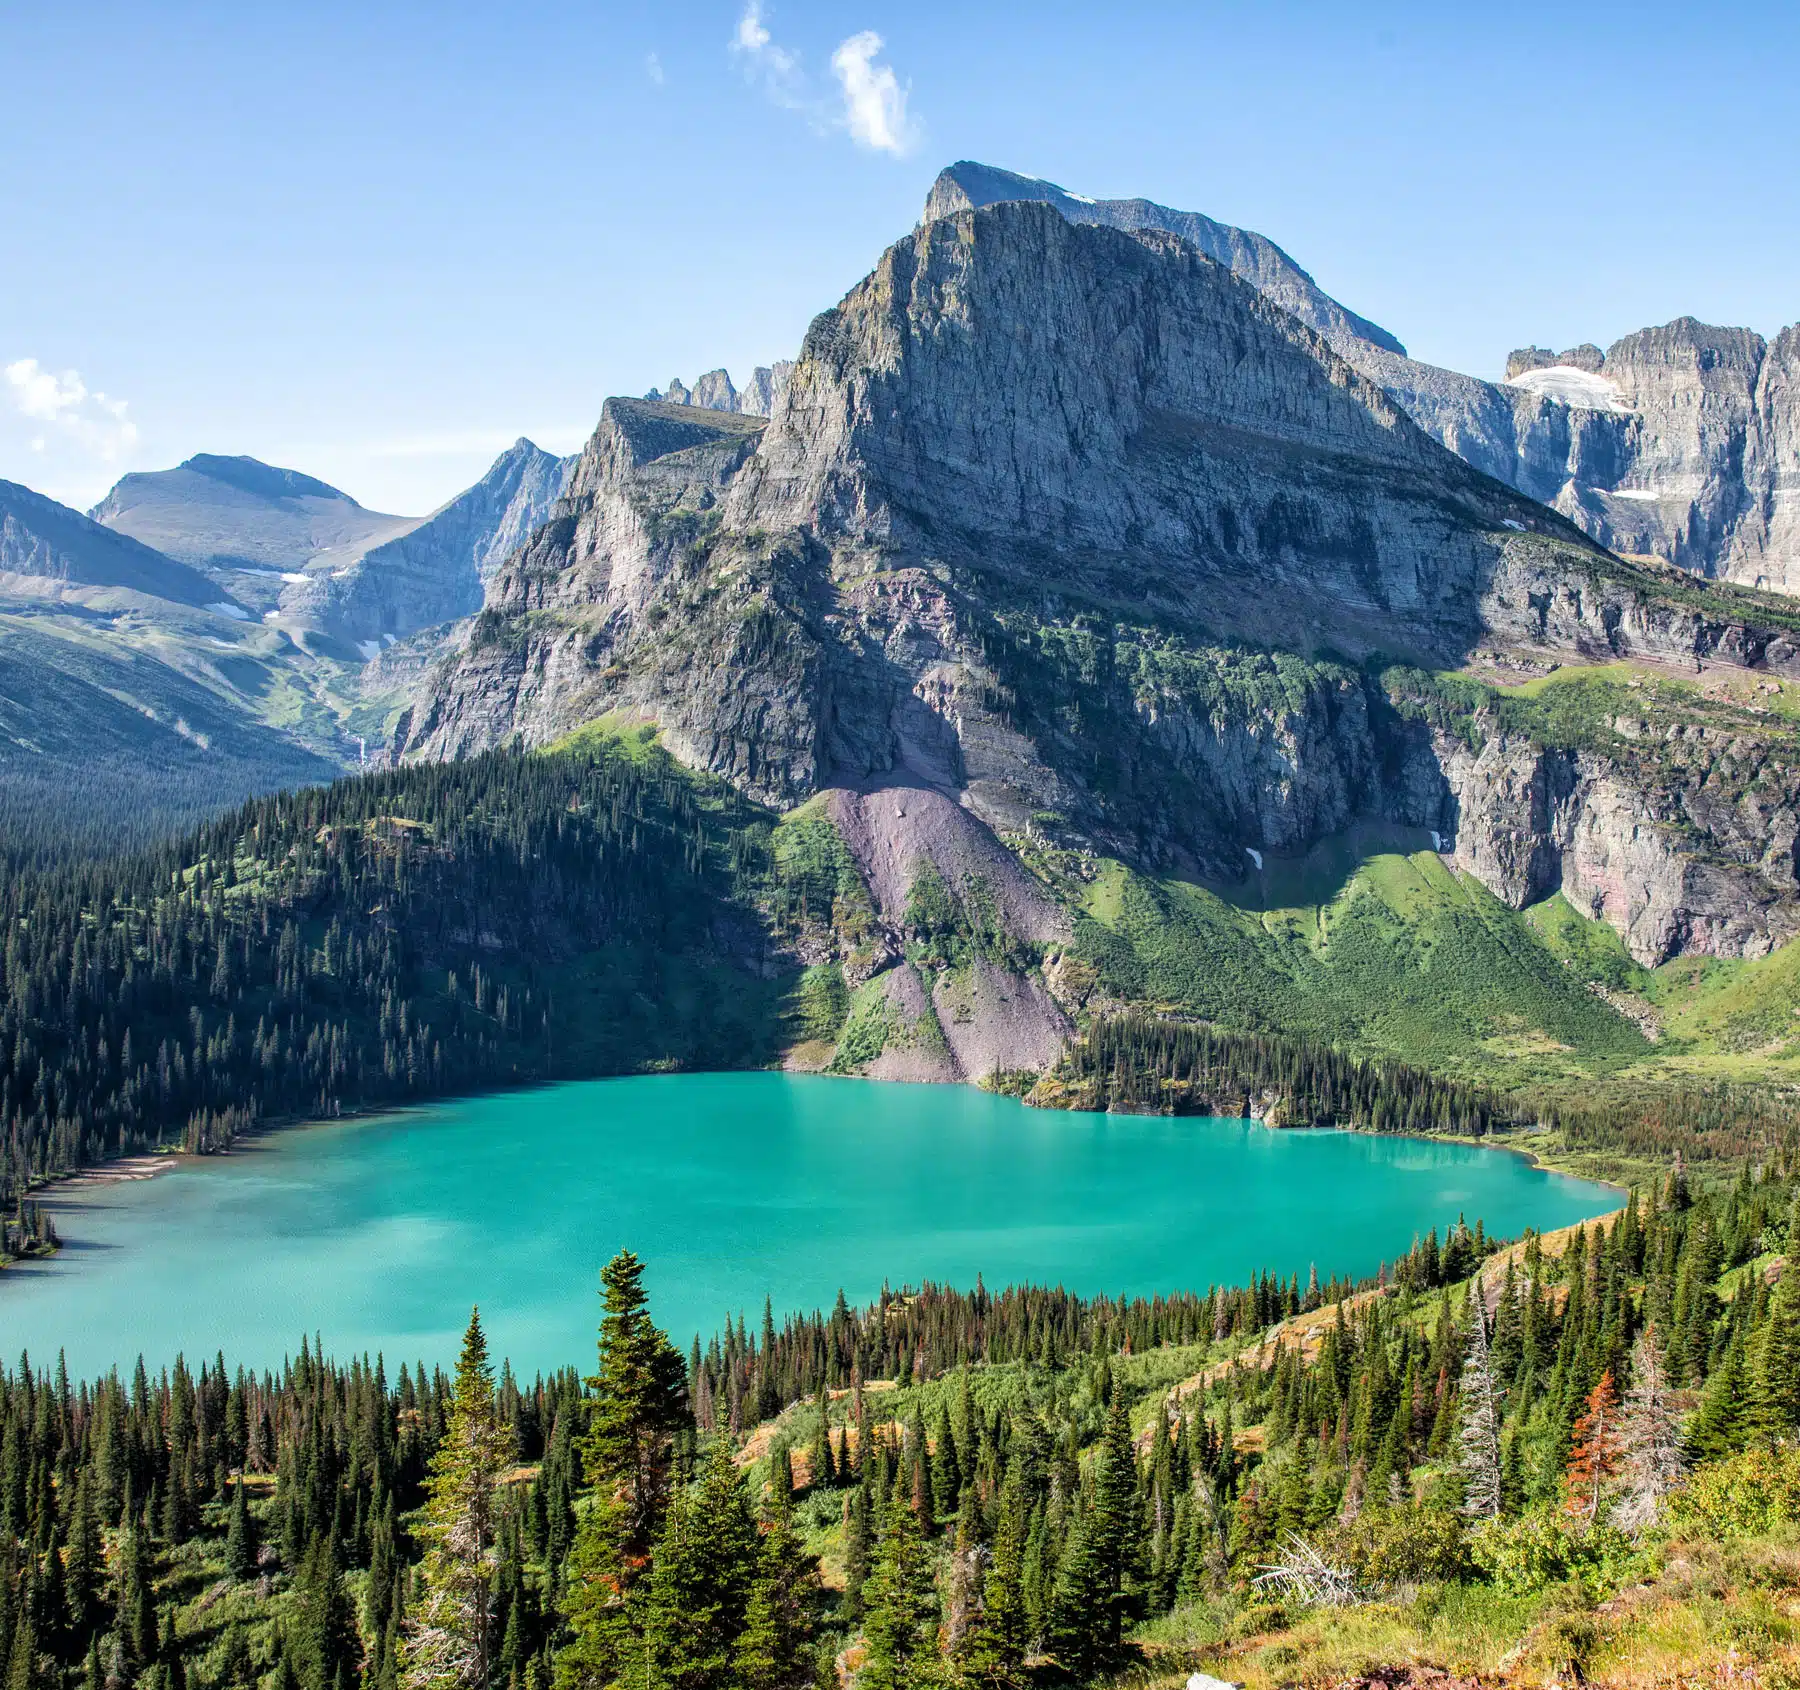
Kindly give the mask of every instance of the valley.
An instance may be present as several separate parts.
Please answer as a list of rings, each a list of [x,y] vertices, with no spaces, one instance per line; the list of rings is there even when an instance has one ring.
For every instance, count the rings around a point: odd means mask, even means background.
[[[88,514],[0,481],[0,1208],[0,1329],[24,1355],[0,1376],[0,1673],[8,1690],[1042,1690],[1089,1686],[1474,1690],[1541,1684],[1786,1686],[1794,1676],[1800,1386],[1800,583],[1794,339],[1679,320],[1599,346],[1514,351],[1499,382],[1424,365],[1262,235],[1142,199],[1101,200],[965,160],[785,360],[605,400],[583,450],[561,458],[522,438],[426,517],[387,514],[306,472],[216,452],[124,476]],[[27,359],[13,384],[53,422],[89,396]],[[752,6],[732,52],[797,78]],[[879,36],[842,45],[833,72],[867,75]]]

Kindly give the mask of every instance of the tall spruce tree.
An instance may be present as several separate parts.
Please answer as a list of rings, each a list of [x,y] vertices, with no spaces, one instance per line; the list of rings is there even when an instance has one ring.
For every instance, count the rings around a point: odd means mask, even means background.
[[[418,1532],[427,1547],[420,1573],[420,1590],[402,1647],[402,1681],[408,1690],[485,1690],[491,1679],[497,1640],[493,1634],[494,1557],[496,1485],[513,1452],[512,1436],[496,1409],[493,1372],[477,1310],[473,1311],[463,1340],[445,1430],[431,1464],[426,1501]]]
[[[629,1605],[630,1636],[621,1656],[619,1679],[642,1690],[731,1690],[757,1566],[757,1537],[743,1478],[732,1459],[728,1438],[715,1439],[698,1483],[675,1494],[653,1549],[648,1574],[635,1585]]]
[[[918,1690],[937,1681],[939,1664],[936,1643],[936,1601],[929,1554],[917,1512],[908,1500],[897,1494],[887,1507],[875,1563],[864,1590],[866,1658],[859,1681],[863,1690]]]
[[[1058,1575],[1054,1639],[1058,1661],[1065,1669],[1083,1680],[1116,1668],[1125,1659],[1124,1632],[1140,1604],[1143,1527],[1134,1454],[1123,1393],[1114,1388],[1095,1465],[1092,1500],[1078,1520]]]
[[[667,1511],[676,1434],[689,1425],[683,1360],[651,1318],[642,1284],[642,1262],[627,1249],[614,1257],[602,1271],[603,1314],[599,1333],[597,1374],[587,1382],[594,1396],[588,1431],[580,1449],[589,1495],[566,1566],[561,1607],[572,1637],[557,1659],[557,1683],[568,1688],[610,1685],[619,1676],[631,1631],[627,1603]]]

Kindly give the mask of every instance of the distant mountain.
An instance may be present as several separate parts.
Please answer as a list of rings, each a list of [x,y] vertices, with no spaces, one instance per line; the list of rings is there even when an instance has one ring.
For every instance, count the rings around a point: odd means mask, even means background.
[[[116,533],[66,506],[13,482],[0,481],[0,574],[14,579],[4,585],[8,598],[85,589],[121,590],[188,606],[223,605],[227,615],[242,614],[226,592],[200,572],[124,534]]]
[[[1702,575],[1800,594],[1800,324],[1767,343],[1749,329],[1712,326],[1688,317],[1627,335],[1604,351],[1591,343],[1558,353],[1531,346],[1511,355],[1504,384],[1411,360],[1398,340],[1323,294],[1287,254],[1262,237],[1142,199],[1094,200],[1039,179],[964,160],[939,174],[925,203],[925,221],[968,206],[1010,201],[1047,202],[1070,222],[1166,230],[1190,241],[1321,334],[1343,358],[1389,393],[1422,428],[1474,466],[1555,509],[1596,540],[1622,555],[1657,559]]]
[[[1347,359],[1386,388],[1420,425],[1473,464],[1551,506],[1617,553],[1659,559],[1695,573],[1800,594],[1800,325],[1767,342],[1749,329],[1714,326],[1686,317],[1624,336],[1604,351],[1590,344],[1555,353],[1533,345],[1510,355],[1505,383],[1488,382],[1369,348],[1346,350]]]
[[[497,459],[482,479],[397,537],[370,547],[352,562],[326,571],[314,571],[285,586],[279,599],[282,616],[323,627],[359,646],[372,658],[380,645],[421,629],[470,615],[482,608],[486,583],[506,556],[520,546],[549,515],[575,458],[557,458],[523,437]]]
[[[263,576],[271,581],[315,567],[343,568],[371,548],[410,530],[420,520],[365,510],[353,497],[311,476],[261,463],[252,457],[199,454],[168,471],[131,473],[123,478],[91,513],[94,520],[191,565],[221,575]]]
[[[736,414],[769,417],[786,387],[794,366],[792,360],[778,360],[773,366],[756,366],[744,390],[735,388],[727,371],[722,368],[709,371],[697,378],[690,390],[679,378],[673,378],[666,391],[653,389],[644,397],[653,402],[661,401]]]
[[[1323,336],[1342,354],[1348,342],[1362,342],[1403,357],[1406,348],[1392,334],[1332,299],[1279,247],[1260,234],[1223,224],[1199,213],[1175,210],[1141,198],[1102,200],[1071,192],[1045,180],[966,160],[941,171],[928,195],[922,221],[1000,202],[1032,201],[1050,204],[1068,220],[1126,230],[1157,229],[1176,234],[1234,272]]]

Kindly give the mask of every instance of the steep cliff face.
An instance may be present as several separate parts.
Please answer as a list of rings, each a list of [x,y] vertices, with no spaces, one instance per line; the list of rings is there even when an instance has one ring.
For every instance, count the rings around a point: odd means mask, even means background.
[[[1791,332],[1770,349],[1749,330],[1713,327],[1687,318],[1622,338],[1604,353],[1589,345],[1555,355],[1533,346],[1511,354],[1504,387],[1354,345],[1345,354],[1428,431],[1478,468],[1552,506],[1600,543],[1621,554],[1660,559],[1696,573],[1782,590],[1800,579],[1800,543],[1792,515],[1793,442],[1800,432],[1791,377],[1794,341]]]
[[[1782,747],[1771,764],[1767,749],[1739,739],[1715,746],[1701,733],[1702,756],[1683,767],[1653,772],[1630,758],[1553,747],[1503,733],[1473,751],[1462,740],[1440,734],[1434,743],[1448,792],[1444,831],[1453,844],[1452,859],[1517,909],[1560,890],[1577,909],[1618,929],[1635,961],[1652,966],[1674,955],[1761,956],[1800,930],[1795,846],[1800,790],[1791,747]],[[1731,768],[1733,760],[1763,766]]]
[[[1293,259],[1262,237],[1142,199],[1097,201],[1037,179],[966,161],[943,171],[927,196],[925,219],[1003,201],[1046,203],[1071,222],[1176,233],[1323,335],[1337,352],[1389,393],[1422,429],[1477,468],[1553,508],[1598,542],[1622,554],[1656,558],[1705,575],[1783,591],[1800,591],[1800,394],[1794,380],[1800,324],[1768,347],[1750,330],[1710,326],[1688,317],[1626,336],[1604,352],[1590,342],[1559,353],[1533,346],[1512,353],[1503,385],[1414,361],[1394,337],[1324,294]]]
[[[1723,573],[1735,580],[1792,593],[1800,593],[1800,324],[1784,329],[1766,349],[1757,373],[1755,394],[1747,429],[1743,465],[1747,499],[1731,534]]]
[[[1435,830],[1458,859],[1515,904],[1564,884],[1622,928],[1636,952],[1755,950],[1788,929],[1778,844],[1794,803],[1779,781],[1764,791],[1760,855],[1749,855],[1755,824],[1699,827],[1695,802],[1654,797],[1611,740],[1574,757],[1543,736],[1480,749],[1398,705],[1380,670],[1397,657],[1436,670],[1500,649],[1532,662],[1620,657],[1800,673],[1800,651],[1780,618],[1603,553],[1567,522],[1446,451],[1311,329],[1179,238],[1069,222],[1043,204],[1006,203],[934,217],[886,253],[870,277],[815,321],[772,419],[658,401],[611,400],[547,523],[495,573],[485,609],[423,689],[399,736],[403,755],[444,758],[509,740],[538,745],[608,713],[657,723],[675,754],[783,810],[828,786],[861,796],[921,790],[1004,837],[1030,832],[1230,881],[1257,852],[1296,852],[1364,817]],[[1738,872],[1764,875],[1754,913],[1731,915]]]

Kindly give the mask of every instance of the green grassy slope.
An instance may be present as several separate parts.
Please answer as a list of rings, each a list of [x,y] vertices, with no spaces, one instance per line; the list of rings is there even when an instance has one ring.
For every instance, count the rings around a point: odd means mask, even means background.
[[[1391,833],[1334,839],[1299,863],[1271,860],[1248,892],[1141,874],[1120,863],[1102,860],[1087,878],[1058,874],[1059,888],[1078,910],[1074,950],[1094,970],[1102,992],[1136,1005],[1199,1016],[1233,1029],[1307,1035],[1369,1057],[1391,1056],[1451,1074],[1503,1084],[1565,1089],[1591,1081],[1782,1080],[1800,1075],[1800,1021],[1793,1009],[1800,977],[1800,947],[1751,963],[1687,958],[1650,971],[1635,965],[1612,929],[1581,916],[1559,896],[1517,913],[1431,851],[1395,849]]]

